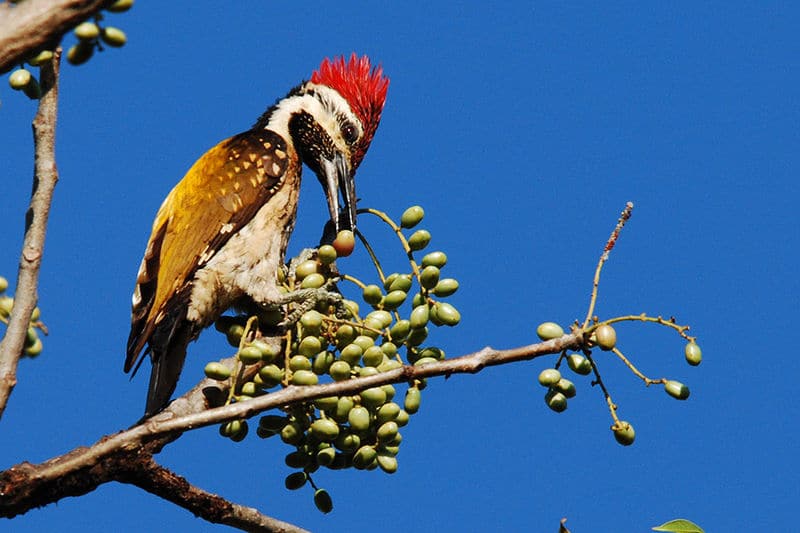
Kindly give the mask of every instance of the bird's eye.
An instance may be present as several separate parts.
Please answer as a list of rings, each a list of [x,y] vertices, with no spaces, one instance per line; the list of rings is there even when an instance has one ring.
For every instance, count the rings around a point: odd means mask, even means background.
[[[342,134],[344,139],[347,143],[351,144],[356,141],[358,137],[358,133],[357,129],[354,124],[347,122],[342,126]]]

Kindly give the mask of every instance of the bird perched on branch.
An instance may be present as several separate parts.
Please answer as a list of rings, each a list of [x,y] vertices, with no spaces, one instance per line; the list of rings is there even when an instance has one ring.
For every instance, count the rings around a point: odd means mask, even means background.
[[[379,67],[372,67],[368,58],[353,55],[349,58],[325,59],[311,77],[269,108],[251,129],[220,142],[199,158],[165,199],[156,216],[139,272],[132,300],[132,321],[124,370],[128,372],[149,353],[152,369],[145,414],[150,416],[165,407],[174,391],[185,360],[187,345],[228,308],[246,301],[265,306],[286,303],[279,291],[277,277],[296,218],[302,164],[315,172],[326,194],[330,217],[337,230],[355,228],[356,206],[354,175],[368,148],[379,124],[389,82]]]

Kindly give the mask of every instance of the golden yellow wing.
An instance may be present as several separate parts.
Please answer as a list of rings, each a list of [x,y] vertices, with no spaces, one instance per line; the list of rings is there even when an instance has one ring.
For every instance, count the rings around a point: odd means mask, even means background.
[[[277,189],[290,166],[297,172],[298,158],[288,156],[286,142],[278,135],[268,130],[251,130],[223,141],[202,156],[168,195],[158,212],[139,273],[133,300],[131,331],[129,335],[125,372],[130,370],[159,322],[166,316],[187,305],[193,276],[237,231],[249,221]]]

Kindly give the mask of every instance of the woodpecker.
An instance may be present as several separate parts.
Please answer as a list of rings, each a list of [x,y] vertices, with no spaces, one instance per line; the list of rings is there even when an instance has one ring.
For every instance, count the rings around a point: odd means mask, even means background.
[[[303,163],[315,173],[326,195],[330,218],[336,229],[354,229],[356,220],[355,172],[364,157],[379,124],[389,83],[380,66],[372,67],[367,57],[325,59],[309,80],[300,84],[266,111],[249,130],[222,141],[200,157],[168,195],[158,211],[138,274],[132,300],[132,315],[124,371],[136,370],[148,353],[152,366],[145,416],[153,415],[165,407],[174,391],[184,362],[188,344],[230,307],[249,301],[264,306],[281,300],[276,277],[284,261],[289,237],[295,224]]]

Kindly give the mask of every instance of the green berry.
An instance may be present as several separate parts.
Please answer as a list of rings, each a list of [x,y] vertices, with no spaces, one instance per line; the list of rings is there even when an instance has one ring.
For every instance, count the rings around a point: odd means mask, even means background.
[[[347,452],[353,451],[357,450],[360,446],[360,436],[351,433],[340,432],[339,436],[336,440],[334,444],[337,449]]]
[[[305,468],[310,462],[310,457],[305,453],[299,450],[286,454],[284,461],[287,466],[291,468]]]
[[[371,312],[365,317],[365,321],[371,321],[379,327],[376,329],[383,329],[387,327],[391,324],[392,320],[392,315],[388,311],[382,310],[376,310]]]
[[[309,358],[303,355],[295,355],[290,358],[289,364],[289,368],[294,372],[302,370],[311,370],[312,364]]]
[[[398,434],[399,428],[396,422],[392,421],[387,421],[380,425],[376,433],[377,438],[380,443],[384,443],[391,442],[396,436]]]
[[[453,294],[459,289],[459,285],[456,279],[450,278],[446,278],[440,280],[433,289],[433,293],[437,296],[441,297],[445,297],[449,296]]]
[[[91,59],[94,52],[94,43],[87,41],[81,41],[73,45],[67,51],[67,61],[74,65],[82,65]]]
[[[27,69],[23,68],[19,68],[12,73],[9,77],[9,84],[13,90],[22,90],[30,83],[33,78],[31,74]]]
[[[285,478],[285,487],[289,490],[296,490],[302,487],[306,482],[308,478],[306,472],[294,472]]]
[[[567,356],[567,361],[569,368],[578,374],[583,375],[589,375],[592,371],[592,366],[590,361],[585,357],[579,354],[571,354]]]
[[[564,335],[563,328],[559,325],[553,322],[544,322],[539,325],[536,330],[537,334],[541,340],[545,341],[553,339],[558,338]]]
[[[327,265],[332,264],[336,260],[337,256],[336,250],[333,246],[329,245],[321,245],[318,250],[318,257],[321,263]]]
[[[41,339],[37,338],[32,344],[28,345],[24,348],[24,352],[26,356],[31,357],[35,357],[42,353],[43,348],[43,344]]]
[[[108,26],[102,29],[101,38],[107,45],[114,47],[120,47],[127,43],[127,37],[125,33],[121,30],[117,28]]]
[[[409,318],[410,327],[416,329],[422,328],[426,326],[428,322],[430,314],[429,306],[425,305],[421,305],[413,309]]]
[[[337,423],[332,420],[322,418],[313,422],[310,427],[309,430],[312,435],[320,441],[325,442],[332,442],[338,437],[339,431],[339,427]]]
[[[302,441],[304,436],[304,429],[296,422],[290,422],[283,427],[280,431],[281,440],[286,443],[292,445],[296,445]]]
[[[316,385],[318,382],[318,376],[309,370],[299,370],[293,373],[291,381],[293,385],[303,386]]]
[[[397,347],[394,343],[389,341],[386,341],[381,344],[380,348],[382,352],[386,357],[391,358],[395,357],[397,354]]]
[[[421,396],[419,388],[415,387],[410,387],[406,392],[404,403],[404,410],[410,414],[414,414],[418,412],[420,406],[421,400]]]
[[[424,249],[429,243],[431,239],[431,234],[426,230],[417,230],[408,238],[408,242],[409,248],[413,251],[418,251]]]
[[[326,490],[322,489],[317,489],[314,494],[314,501],[315,505],[319,511],[325,514],[330,513],[333,509],[333,503],[331,498],[329,494]]]
[[[420,283],[423,288],[428,289],[432,289],[436,286],[439,281],[440,273],[440,269],[437,267],[432,265],[424,267],[420,273]]]
[[[418,206],[412,206],[405,210],[401,216],[401,227],[407,229],[413,228],[415,226],[423,219],[424,215],[424,211],[422,207]]]
[[[408,424],[410,417],[409,413],[405,410],[401,408],[395,420],[400,428]]]
[[[356,337],[356,333],[355,329],[351,326],[347,324],[344,324],[339,326],[336,330],[335,336],[336,342],[337,347],[341,348],[351,343]]]
[[[374,447],[366,445],[359,448],[353,457],[353,466],[358,469],[367,469],[376,461],[377,453]]]
[[[345,362],[348,366],[348,367],[357,365],[359,363],[363,353],[363,350],[358,344],[352,343],[346,346],[341,350],[340,355],[341,362]]]
[[[338,405],[339,397],[335,396],[331,396],[329,397],[325,397],[314,400],[314,405],[319,409],[326,412],[335,412],[337,405]]]
[[[552,368],[549,368],[542,371],[541,372],[538,377],[538,380],[541,385],[545,387],[551,387],[555,385],[562,379],[560,372],[556,369]]]
[[[301,263],[296,267],[295,272],[295,276],[298,281],[301,281],[311,274],[318,273],[318,265],[316,261],[312,260],[306,260]]]
[[[394,310],[401,306],[407,297],[407,293],[401,290],[393,290],[385,296],[383,304],[385,309],[390,310]]]
[[[600,348],[605,351],[611,350],[615,347],[617,338],[616,333],[613,327],[607,324],[603,324],[598,327],[595,332],[595,341]]]
[[[240,361],[246,365],[253,364],[261,362],[262,358],[262,354],[260,350],[256,347],[252,346],[246,346],[239,350],[237,355]]]
[[[9,317],[14,305],[14,300],[12,297],[4,296],[0,298],[0,316],[5,318]]]
[[[395,343],[399,344],[403,342],[407,337],[409,333],[411,328],[409,320],[402,319],[396,322],[392,327],[389,332],[392,339]]]
[[[209,362],[205,367],[204,371],[206,376],[211,379],[221,381],[225,380],[229,378],[231,374],[231,370],[226,366],[221,363],[217,362]]]
[[[100,34],[100,29],[98,25],[92,22],[83,22],[75,27],[74,33],[79,40],[85,41],[89,41],[97,38]]]
[[[390,455],[378,454],[377,459],[378,466],[385,472],[390,474],[396,472],[398,467],[398,462],[396,457]]]
[[[684,400],[688,399],[690,395],[690,391],[688,387],[682,383],[676,381],[668,380],[664,385],[666,393],[675,398],[679,400]]]
[[[31,66],[40,66],[48,62],[52,59],[53,55],[53,50],[42,50],[34,56],[29,59],[28,62]]]
[[[365,302],[371,305],[378,305],[383,297],[383,294],[379,286],[372,284],[368,285],[363,289],[362,296]]]
[[[322,375],[328,373],[330,366],[335,362],[335,356],[331,352],[327,351],[323,351],[316,355],[313,361],[312,369],[314,373],[318,375]]]
[[[323,315],[315,310],[309,310],[301,316],[300,321],[304,331],[304,333],[309,332],[314,332],[313,334],[318,333],[323,323]]]
[[[339,422],[343,423],[348,421],[348,417],[351,410],[355,405],[355,404],[351,396],[344,396],[339,398],[336,408],[333,414],[333,418]]]
[[[621,421],[613,426],[612,427],[615,438],[620,445],[627,446],[633,444],[635,437],[635,432],[633,426],[626,421]]]
[[[297,352],[301,355],[305,356],[309,358],[314,356],[322,350],[322,344],[319,338],[314,336],[303,338],[298,346]]]
[[[413,282],[412,276],[407,274],[401,274],[394,277],[387,290],[390,292],[398,290],[400,291],[407,292],[412,288]]]
[[[375,387],[364,390],[360,394],[362,404],[372,409],[376,409],[383,405],[387,400],[387,393],[380,387]]]
[[[359,432],[368,430],[370,423],[370,415],[368,410],[364,407],[360,406],[356,406],[351,409],[348,415],[348,421],[352,429]]]
[[[0,293],[4,292],[8,287],[8,282],[6,278],[2,276],[0,276]]]
[[[382,424],[386,422],[395,420],[398,416],[401,410],[400,406],[394,402],[390,402],[385,404],[380,407],[376,414],[376,419],[378,423]]]
[[[415,346],[419,346],[427,337],[429,332],[427,327],[422,328],[415,328],[411,329],[406,342],[411,347]]]
[[[276,385],[281,382],[284,376],[284,370],[273,364],[269,364],[261,368],[258,374],[264,384],[265,388],[269,388]]]
[[[430,266],[434,266],[440,269],[445,266],[447,262],[447,258],[446,254],[440,251],[435,251],[427,254],[422,258],[421,265],[424,267]]]
[[[442,302],[437,302],[434,307],[437,319],[443,324],[447,326],[456,326],[460,321],[461,317],[459,312],[455,307],[448,303]]]
[[[550,390],[545,396],[545,401],[549,408],[558,413],[562,412],[567,409],[568,405],[566,396],[562,393],[554,390]]]
[[[699,346],[694,342],[689,342],[685,347],[685,356],[687,363],[693,366],[699,365],[702,361],[702,351]]]
[[[124,12],[128,10],[133,6],[134,0],[118,0],[106,8],[109,12],[118,13]]]
[[[363,365],[371,367],[376,367],[383,362],[384,354],[381,348],[373,345],[366,350],[363,354],[362,359]]]
[[[567,398],[573,398],[576,394],[576,388],[573,382],[565,378],[561,378],[554,386],[554,389],[563,394]]]
[[[326,279],[322,274],[318,273],[312,273],[303,279],[300,285],[300,289],[315,289],[320,288],[326,283]]]

